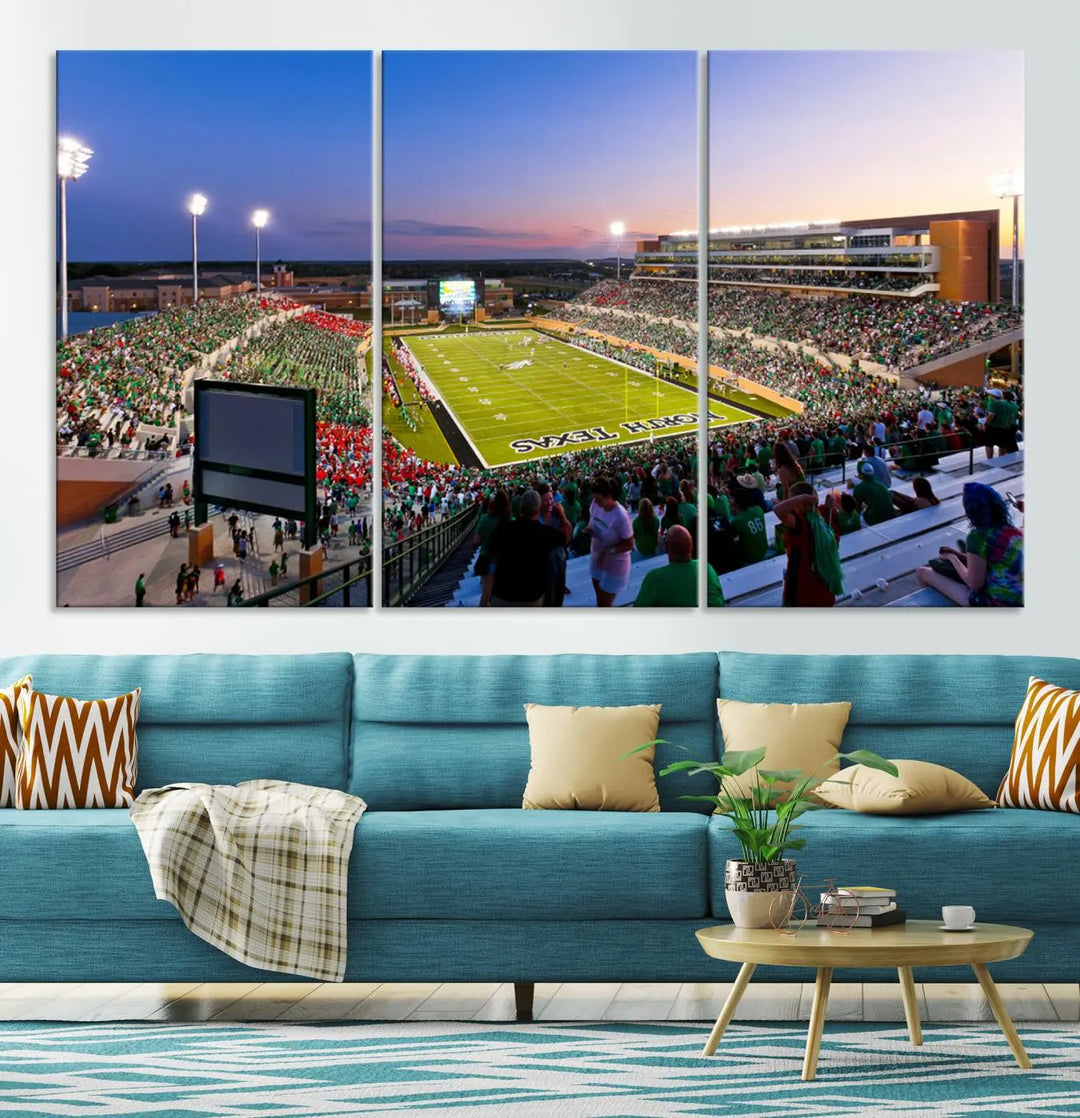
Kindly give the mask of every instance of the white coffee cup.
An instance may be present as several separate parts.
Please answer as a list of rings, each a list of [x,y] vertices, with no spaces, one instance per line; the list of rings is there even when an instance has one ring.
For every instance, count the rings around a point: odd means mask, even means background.
[[[975,921],[975,911],[973,907],[964,905],[942,906],[942,919],[946,927],[953,930],[963,930],[970,926]]]

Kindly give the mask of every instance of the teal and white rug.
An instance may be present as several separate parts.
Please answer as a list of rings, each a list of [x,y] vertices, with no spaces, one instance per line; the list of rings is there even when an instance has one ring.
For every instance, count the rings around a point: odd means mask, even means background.
[[[699,1056],[709,1028],[700,1024],[590,1023],[514,1025],[435,1022],[314,1025],[272,1024],[46,1024],[0,1023],[0,1115],[115,1116],[277,1118],[451,1114],[461,1118],[523,1118],[741,1116],[816,1118],[897,1116],[1075,1118],[1080,1112],[1080,1024],[1025,1024],[1019,1029],[1035,1068],[1019,1071],[994,1024],[924,1026],[924,1047],[913,1049],[903,1026],[827,1023],[816,1082],[800,1082],[806,1025],[731,1025],[712,1059]]]

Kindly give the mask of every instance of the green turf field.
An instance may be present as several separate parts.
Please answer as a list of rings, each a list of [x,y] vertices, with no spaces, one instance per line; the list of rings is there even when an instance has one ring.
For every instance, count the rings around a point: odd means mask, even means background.
[[[644,441],[654,437],[695,432],[697,423],[697,393],[530,330],[480,333],[474,330],[466,334],[414,336],[405,340],[483,461],[492,467],[592,446]],[[716,427],[758,419],[734,405],[712,401],[709,422]]]

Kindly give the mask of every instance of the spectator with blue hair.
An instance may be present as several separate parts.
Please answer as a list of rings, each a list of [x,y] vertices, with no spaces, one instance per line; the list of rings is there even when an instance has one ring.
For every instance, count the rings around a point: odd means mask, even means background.
[[[962,498],[964,510],[972,526],[961,551],[947,546],[939,549],[940,557],[954,568],[951,574],[929,566],[918,567],[916,576],[920,584],[934,588],[958,605],[983,606],[1023,606],[1023,532],[1013,525],[1006,500],[991,487],[977,482],[968,482],[964,487]]]

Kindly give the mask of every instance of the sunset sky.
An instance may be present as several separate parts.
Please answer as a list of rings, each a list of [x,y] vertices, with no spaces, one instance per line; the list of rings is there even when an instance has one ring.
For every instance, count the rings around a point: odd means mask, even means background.
[[[712,227],[835,217],[848,219],[991,208],[997,204],[986,183],[990,173],[1024,168],[1024,125],[1023,53],[1017,52],[726,52],[710,55],[710,223]],[[1011,203],[1002,209],[1002,253],[1011,253]]]
[[[370,259],[371,161],[371,55],[365,52],[62,52],[57,56],[59,134],[72,134],[94,150],[88,173],[69,187],[69,260],[187,260],[191,251],[191,221],[185,202],[197,190],[210,200],[199,222],[199,259],[252,259],[255,249],[250,214],[254,208],[268,208],[272,218],[262,234],[263,259]]]
[[[634,238],[696,227],[696,57],[690,52],[387,52],[384,56],[384,253],[387,259],[611,256],[616,249],[607,227],[617,218],[627,225],[622,251],[632,254]],[[211,200],[199,226],[201,259],[244,259],[255,254],[249,211],[265,206],[273,216],[263,235],[263,259],[366,259],[370,257],[370,55],[362,52],[62,52],[58,57],[58,126],[96,149],[87,175],[69,188],[69,256],[72,261],[185,259],[191,251],[186,199],[197,189]],[[711,226],[832,217],[853,218],[993,207],[986,179],[991,172],[1023,167],[1023,59],[1021,53],[721,52],[710,56]],[[1002,252],[1009,252],[1009,208],[1003,207]]]
[[[696,210],[696,57],[688,52],[387,52],[384,56],[384,252],[387,258],[567,257],[614,255],[615,245],[607,229],[614,219],[627,223],[624,245],[632,251],[633,237],[694,225]]]

